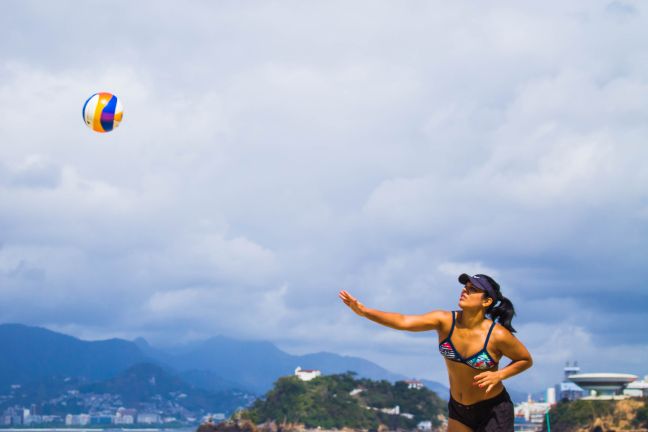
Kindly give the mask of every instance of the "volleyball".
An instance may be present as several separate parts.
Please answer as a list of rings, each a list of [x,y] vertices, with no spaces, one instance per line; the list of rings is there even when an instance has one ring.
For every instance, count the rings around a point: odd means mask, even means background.
[[[102,133],[111,131],[119,125],[123,116],[123,108],[119,99],[114,94],[104,92],[94,94],[87,99],[83,107],[82,115],[87,126],[94,131]]]

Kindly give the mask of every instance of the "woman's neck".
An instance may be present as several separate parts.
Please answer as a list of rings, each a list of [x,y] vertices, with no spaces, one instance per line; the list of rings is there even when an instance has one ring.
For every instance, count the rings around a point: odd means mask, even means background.
[[[477,310],[462,310],[461,315],[459,320],[461,327],[470,329],[481,326],[481,325],[485,319],[485,315],[483,309]]]

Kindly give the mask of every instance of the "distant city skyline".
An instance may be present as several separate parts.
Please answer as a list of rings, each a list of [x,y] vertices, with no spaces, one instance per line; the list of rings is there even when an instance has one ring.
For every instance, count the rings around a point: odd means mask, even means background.
[[[161,347],[223,335],[246,340],[267,340],[293,355],[325,351],[365,358],[401,375],[448,382],[435,333],[401,333],[355,317],[336,297],[345,288],[369,307],[411,314],[458,307],[460,273],[493,275],[518,310],[513,325],[534,358],[534,368],[504,383],[512,389],[543,389],[559,381],[565,361],[578,360],[583,371],[646,374],[648,288],[641,276],[648,258],[648,61],[645,52],[648,29],[647,5],[634,1],[516,3],[512,2],[322,2],[112,2],[110,8],[99,2],[7,0],[0,21],[0,322],[41,326],[88,340],[143,337]],[[116,94],[124,105],[123,122],[111,133],[99,134],[87,129],[80,113],[85,100],[99,90]]]

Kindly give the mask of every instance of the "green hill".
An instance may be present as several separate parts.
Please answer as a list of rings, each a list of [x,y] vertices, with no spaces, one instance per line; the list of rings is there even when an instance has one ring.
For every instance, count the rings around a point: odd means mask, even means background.
[[[440,425],[439,414],[446,415],[446,403],[433,392],[425,388],[419,389],[409,389],[407,383],[401,381],[392,384],[387,381],[374,381],[367,379],[355,379],[354,373],[318,377],[307,383],[293,376],[280,378],[264,398],[259,399],[248,409],[241,413],[241,417],[252,421],[257,424],[269,422],[303,424],[308,428],[321,427],[326,429],[346,427],[368,429],[377,429],[381,424],[391,429],[414,429],[420,421],[431,421],[434,426]],[[381,409],[392,410],[390,414]]]
[[[551,430],[565,432],[627,430],[648,430],[648,399],[633,398],[622,400],[580,400],[569,402],[562,402],[552,407],[549,413]],[[547,431],[547,425],[545,420],[543,431]]]

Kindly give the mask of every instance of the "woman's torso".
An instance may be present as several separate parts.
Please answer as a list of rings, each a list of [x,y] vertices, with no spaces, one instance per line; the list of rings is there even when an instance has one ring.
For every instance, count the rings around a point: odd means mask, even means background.
[[[474,385],[474,376],[487,371],[497,371],[501,354],[496,349],[492,332],[494,326],[492,320],[484,320],[481,326],[473,329],[463,329],[459,324],[462,311],[457,311],[455,319],[453,312],[449,312],[447,317],[438,333],[440,348],[444,353],[445,360],[450,382],[450,392],[453,399],[462,404],[469,405],[497,396],[504,388],[501,382],[494,386],[487,395],[484,388],[480,388]]]

